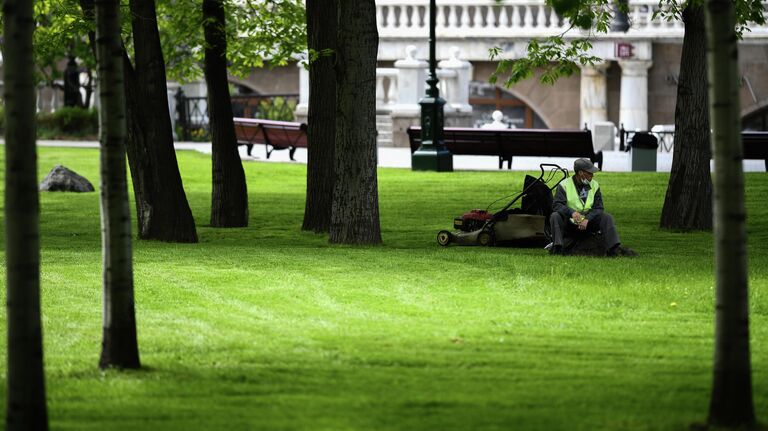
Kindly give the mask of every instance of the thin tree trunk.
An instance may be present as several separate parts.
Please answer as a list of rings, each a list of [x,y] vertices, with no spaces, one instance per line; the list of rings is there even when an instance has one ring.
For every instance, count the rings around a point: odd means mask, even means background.
[[[377,160],[375,110],[376,63],[378,46],[378,38],[374,0],[338,0],[338,13],[337,55],[335,69],[337,84],[337,113],[336,122],[335,181],[329,239],[331,243],[366,244],[381,244],[377,182]]]
[[[197,242],[195,223],[184,192],[174,148],[167,101],[167,91],[164,62],[160,45],[153,0],[131,1],[132,19],[137,66],[135,70],[127,54],[123,48],[123,67],[126,101],[127,135],[126,146],[137,211],[138,237],[142,239],[153,239],[172,242]],[[79,0],[86,21],[94,22],[94,0]],[[89,32],[90,47],[95,50],[95,33]]]
[[[660,222],[661,228],[677,230],[712,230],[712,188],[710,170],[710,161],[711,157],[709,116],[707,110],[706,51],[703,7],[689,5],[682,11],[685,28],[680,69],[675,117],[675,145],[671,172]]]
[[[755,422],[752,394],[749,334],[749,324],[746,213],[744,193],[743,154],[740,130],[740,109],[738,79],[738,51],[733,4],[732,0],[708,0],[706,4],[710,93],[710,110],[713,129],[713,148],[715,164],[714,233],[715,239],[716,287],[716,312],[714,376],[708,421],[710,425],[722,427],[752,427]]]
[[[225,24],[225,13],[222,0],[203,0],[202,7],[204,33],[206,45],[204,63],[205,78],[208,90],[208,108],[212,138],[212,188],[211,225],[215,227],[243,227],[248,225],[248,200],[246,180],[238,150],[233,121],[233,113],[228,85],[226,52],[227,46]]]
[[[198,242],[194,220],[184,192],[174,148],[168,104],[165,68],[159,37],[154,0],[130,0],[132,30],[135,54],[135,70],[126,55],[124,60],[125,88],[127,99],[128,142],[127,147],[134,189],[140,238],[176,242]]]
[[[332,56],[322,56],[309,64],[310,86],[308,120],[308,139],[307,184],[305,211],[302,229],[317,232],[328,232],[330,227],[334,178],[335,135],[336,131],[336,83],[333,66],[336,53]],[[308,47],[318,52],[325,49],[336,50],[337,16],[336,0],[329,1],[319,0],[306,0]]]
[[[99,87],[100,99],[101,170],[101,212],[104,296],[103,301],[103,336],[101,357],[99,367],[139,368],[140,364],[136,330],[134,302],[130,219],[125,156],[126,123],[122,45],[120,35],[120,5],[118,0],[101,0],[96,3],[96,30],[98,70],[102,81]]]
[[[5,226],[7,331],[7,397],[5,425],[7,430],[48,430],[45,394],[42,333],[40,307],[39,199],[37,185],[37,169],[35,123],[35,85],[32,71],[34,66],[32,44],[34,28],[32,0],[5,0],[3,4],[4,66],[5,144]]]

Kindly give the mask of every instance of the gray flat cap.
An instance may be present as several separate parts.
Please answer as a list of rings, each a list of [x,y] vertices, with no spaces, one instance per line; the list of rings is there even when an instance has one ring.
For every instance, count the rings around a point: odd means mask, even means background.
[[[590,173],[594,173],[600,170],[588,159],[586,158],[579,158],[574,163],[574,173],[582,170]]]

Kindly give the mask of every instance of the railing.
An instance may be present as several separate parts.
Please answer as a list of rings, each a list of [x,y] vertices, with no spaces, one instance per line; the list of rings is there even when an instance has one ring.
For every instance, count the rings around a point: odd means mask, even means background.
[[[235,95],[231,97],[233,113],[235,117],[268,119],[273,120],[293,121],[295,109],[298,103],[298,94],[276,94],[274,95]],[[207,101],[207,97],[186,97],[180,90],[176,95],[176,125],[178,138],[185,141],[205,141],[210,140],[209,129],[209,121]]]
[[[398,69],[394,68],[377,68],[376,73],[376,101],[377,111],[385,110],[390,106],[398,102]]]
[[[508,36],[513,33],[530,35],[539,34],[556,34],[567,28],[568,23],[559,17],[552,8],[545,5],[543,0],[519,0],[497,4],[492,1],[464,0],[450,0],[438,2],[437,9],[436,32],[438,37],[481,37]],[[425,37],[429,22],[429,0],[377,0],[377,20],[380,37],[402,38]]]
[[[557,15],[553,9],[545,5],[544,0],[505,0],[499,3],[493,0],[438,0],[437,7],[436,34],[438,38],[453,37],[471,38],[510,37],[528,38],[559,34],[570,26],[568,22]],[[377,0],[377,20],[380,38],[427,38],[429,21],[429,0]],[[659,9],[659,0],[629,0],[629,16],[631,27],[625,37],[644,38],[671,37],[676,38],[683,36],[684,26],[680,20],[665,21],[660,15],[653,19],[653,13]],[[752,26],[752,31],[744,34],[745,38],[768,37],[768,26]],[[572,30],[571,35],[578,36],[580,32]],[[597,37],[614,37],[609,35],[597,35]],[[764,6],[768,6],[768,2],[763,2]]]

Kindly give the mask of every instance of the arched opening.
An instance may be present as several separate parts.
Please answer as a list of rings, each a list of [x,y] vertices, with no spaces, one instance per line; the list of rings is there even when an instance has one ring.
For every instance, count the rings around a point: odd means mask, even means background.
[[[527,103],[508,91],[492,84],[476,81],[471,81],[470,88],[469,104],[473,106],[473,126],[478,127],[492,122],[491,114],[497,109],[504,114],[503,122],[507,123],[510,127],[546,129],[548,128],[545,122]]]
[[[246,95],[257,95],[261,94],[253,85],[245,81],[238,80],[230,77],[229,81],[231,90],[231,96]]]
[[[747,131],[768,131],[768,103],[766,105],[742,117],[742,130]]]

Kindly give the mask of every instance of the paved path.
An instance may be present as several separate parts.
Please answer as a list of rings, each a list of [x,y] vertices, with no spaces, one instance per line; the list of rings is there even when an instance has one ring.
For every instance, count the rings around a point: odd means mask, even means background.
[[[306,149],[298,148],[295,154],[295,162],[290,161],[287,150],[273,152],[270,159],[266,159],[264,145],[255,145],[252,152],[253,157],[247,156],[245,146],[239,147],[241,157],[243,161],[261,161],[289,163],[306,163],[307,157]],[[453,162],[455,170],[498,170],[498,158],[490,156],[454,156]],[[378,148],[379,167],[410,168],[410,152],[408,148]],[[514,157],[512,165],[512,170],[538,170],[539,163],[553,163],[572,169],[573,158],[535,157]],[[630,172],[631,162],[629,153],[614,151],[604,152],[604,170],[614,172]],[[39,140],[38,146],[67,147],[98,148],[98,142],[88,141],[51,141]],[[192,150],[207,154],[211,153],[211,143],[177,142],[174,147],[178,150]],[[657,160],[657,172],[670,172],[672,163],[672,153],[658,153]],[[761,160],[744,160],[745,171],[752,172],[765,172],[765,163]]]

